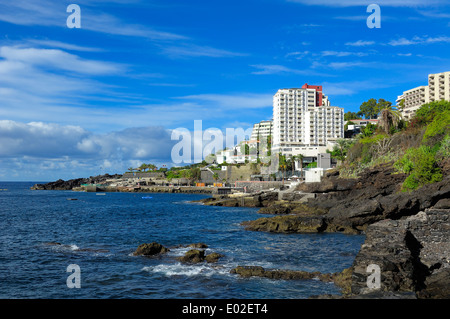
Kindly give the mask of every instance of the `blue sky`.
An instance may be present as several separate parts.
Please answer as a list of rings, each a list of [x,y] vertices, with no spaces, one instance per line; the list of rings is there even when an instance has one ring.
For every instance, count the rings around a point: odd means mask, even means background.
[[[450,71],[450,4],[443,0],[426,1],[300,0],[183,1],[179,0],[142,1],[138,0],[6,1],[0,0],[0,180],[23,180],[46,181],[120,172],[141,163],[170,164],[171,131],[178,128],[194,129],[194,120],[203,120],[203,128],[247,128],[272,116],[272,97],[279,88],[298,87],[304,84],[322,85],[333,106],[344,107],[345,111],[358,111],[360,104],[371,98],[383,98],[393,102],[405,90],[427,83],[427,74]],[[81,7],[81,28],[68,29],[66,7],[73,3]],[[366,20],[371,13],[365,11],[372,2],[381,7],[381,28],[368,29]]]

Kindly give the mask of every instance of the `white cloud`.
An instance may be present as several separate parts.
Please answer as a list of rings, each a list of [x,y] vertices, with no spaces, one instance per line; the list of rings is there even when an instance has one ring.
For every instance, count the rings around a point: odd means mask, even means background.
[[[259,69],[259,71],[255,71],[251,73],[254,74],[261,75],[276,74],[290,73],[297,74],[308,74],[308,70],[299,70],[293,69],[280,65],[264,65],[258,64],[260,65],[250,65],[253,67],[257,69]]]
[[[361,52],[357,52],[339,51],[322,51],[321,54],[323,56],[334,56],[338,57],[355,56],[366,56],[369,54],[367,53]]]
[[[95,79],[96,76],[114,75],[119,77],[128,67],[114,63],[84,59],[78,56],[56,49],[45,49],[27,48],[15,46],[2,46],[0,50],[0,102],[2,106],[0,110],[0,118],[24,121],[46,121],[65,122],[89,119],[89,114],[93,117],[86,122],[97,121],[99,115],[109,118],[100,111],[89,108],[89,103],[84,102],[93,100],[100,101],[104,98],[111,99],[117,98],[118,94],[110,86]],[[93,116],[97,112],[97,116]]]
[[[69,15],[66,11],[68,3],[51,1],[52,0],[37,0],[33,1],[21,0],[16,0],[6,3],[0,1],[0,21],[3,21],[19,25],[33,26],[37,25],[44,26],[51,26],[67,28],[66,21]],[[87,2],[83,1],[77,2],[81,8],[81,13],[82,29],[109,34],[128,36],[142,37],[154,40],[175,40],[188,39],[185,36],[148,27],[143,25],[135,24],[129,24],[118,18],[107,13],[101,12],[94,6],[98,0]],[[127,3],[123,1],[112,1],[121,4],[126,5]],[[103,2],[103,9],[105,5]]]
[[[25,48],[2,46],[4,47],[0,47],[0,57],[8,61],[13,63],[17,62],[22,64],[40,68],[53,68],[65,71],[75,72],[81,74],[101,75],[110,74],[116,74],[124,71],[123,66],[112,63],[83,59],[75,55],[56,49],[47,49]]]
[[[315,5],[322,6],[339,7],[362,6],[367,6],[372,3],[368,1],[364,0],[342,0],[338,1],[334,0],[286,0],[289,2],[295,2],[307,5]],[[438,5],[443,5],[447,4],[447,0],[431,0],[427,1],[419,0],[379,0],[375,2],[380,6],[399,7],[418,7]]]
[[[369,41],[359,40],[355,42],[349,42],[345,43],[345,45],[354,46],[369,46],[375,44],[375,41]]]
[[[323,63],[316,61],[312,64],[313,69],[314,68],[331,68],[336,70],[352,68],[357,67],[378,67],[378,64],[374,62],[363,62],[357,61],[339,62]]]
[[[429,11],[417,10],[419,11],[417,12],[426,17],[435,18],[441,19],[440,18],[444,19],[448,19],[450,18],[450,14],[442,12]]]
[[[432,37],[426,36],[422,37],[416,36],[411,39],[401,38],[400,38],[396,40],[391,40],[388,44],[392,46],[403,46],[421,44],[444,43],[450,43],[450,37],[446,36],[442,36]]]
[[[100,14],[92,12],[91,14],[83,15],[82,29],[109,34],[127,36],[141,37],[153,40],[185,40],[189,38],[187,36],[159,30],[142,25],[136,24],[128,24],[119,19],[114,16],[107,14]]]
[[[334,69],[343,69],[355,67],[369,67],[373,66],[373,63],[365,62],[331,62],[333,63],[329,63],[328,66]]]
[[[185,43],[180,45],[162,45],[160,46],[162,54],[172,58],[200,57],[224,58],[233,57],[245,56],[246,54],[219,49],[211,47]]]
[[[224,94],[202,94],[179,97],[177,99],[193,100],[207,102],[206,107],[213,107],[219,109],[224,109],[228,110],[233,109],[259,108],[272,107],[273,101],[273,94],[263,94],[243,93],[241,94],[232,94],[228,95]]]
[[[72,51],[91,52],[98,52],[102,51],[102,49],[91,47],[86,47],[58,41],[50,40],[28,39],[25,44],[27,46],[40,46],[48,48],[48,47],[55,48]]]
[[[285,57],[294,57],[296,59],[301,59],[310,54],[312,52],[308,51],[299,51],[295,52],[291,52],[285,55]]]
[[[0,123],[0,157],[4,158],[29,156],[27,157],[54,159],[68,158],[89,159],[125,159],[168,158],[172,144],[169,131],[161,127],[152,127],[130,128],[120,131],[99,134],[87,131],[79,126],[53,124],[55,123],[36,122],[24,123],[2,119]]]

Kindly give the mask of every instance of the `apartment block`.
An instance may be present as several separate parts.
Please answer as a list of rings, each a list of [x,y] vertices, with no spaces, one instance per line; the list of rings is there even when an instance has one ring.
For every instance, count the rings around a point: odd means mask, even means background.
[[[436,74],[431,74],[428,76],[429,98],[429,102],[436,101],[445,100],[450,101],[450,71]]]
[[[429,74],[428,79],[428,86],[420,86],[403,92],[403,94],[397,98],[397,106],[400,106],[400,101],[404,100],[403,108],[401,108],[402,117],[406,120],[410,120],[414,115],[416,110],[424,104],[434,101],[446,100],[450,102],[450,71],[436,74]]]
[[[328,145],[337,139],[344,137],[344,109],[342,108],[331,106],[329,101],[322,91],[322,86],[314,86],[306,84],[300,88],[282,89],[278,90],[273,99],[273,139],[272,152],[287,155],[296,155],[300,154],[310,157],[317,157],[317,153],[324,153]]]
[[[273,131],[273,121],[265,120],[267,121],[262,121],[258,123],[254,124],[251,137],[250,139],[252,140],[256,140],[262,138],[267,138],[267,137],[272,135]]]

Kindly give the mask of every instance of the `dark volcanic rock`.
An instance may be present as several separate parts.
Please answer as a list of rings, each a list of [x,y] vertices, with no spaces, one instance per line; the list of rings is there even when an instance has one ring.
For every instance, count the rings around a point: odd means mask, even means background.
[[[222,254],[218,254],[220,253],[213,252],[213,253],[206,255],[205,260],[209,263],[214,263],[216,262],[221,258],[225,256]]]
[[[161,254],[168,252],[169,250],[160,244],[155,242],[151,243],[147,243],[139,245],[135,252],[132,254],[136,256],[142,255],[145,256],[150,256],[154,255]]]
[[[314,233],[323,231],[327,226],[324,218],[320,216],[307,216],[289,215],[284,216],[278,216],[270,218],[261,218],[256,220],[243,222],[242,224],[247,230],[260,231],[264,231],[280,233]]]
[[[178,258],[179,261],[186,263],[197,263],[201,262],[205,260],[205,254],[204,250],[192,249],[187,252],[186,252],[184,256]]]
[[[414,192],[400,192],[401,184],[405,178],[405,174],[395,174],[391,166],[383,166],[369,170],[358,179],[350,180],[343,179],[334,174],[327,178],[321,183],[302,184],[300,189],[311,192],[320,190],[326,193],[316,193],[315,198],[310,199],[304,204],[292,202],[270,205],[261,210],[261,213],[292,214],[284,216],[277,216],[268,221],[268,218],[243,223],[247,229],[252,230],[278,232],[309,232],[314,231],[314,227],[303,227],[304,224],[309,225],[312,221],[321,222],[315,230],[319,231],[334,232],[357,233],[365,230],[369,225],[385,219],[392,219],[396,220],[406,216],[411,216],[434,206],[445,208],[449,206],[450,190],[450,175],[445,175],[442,181],[424,186]],[[293,215],[300,215],[304,218],[293,217]]]
[[[258,212],[258,213],[263,214],[272,214],[281,215],[288,214],[290,213],[292,209],[291,205],[279,204],[274,204],[269,206],[261,208]]]
[[[80,187],[83,184],[100,184],[104,182],[108,179],[116,179],[121,177],[122,175],[117,174],[113,175],[105,174],[106,175],[101,175],[93,177],[87,178],[83,178],[73,179],[65,181],[61,179],[54,182],[50,182],[45,184],[36,184],[30,189],[35,190],[71,190],[76,187]]]
[[[284,270],[267,270],[262,267],[258,266],[238,266],[230,271],[230,273],[237,274],[243,277],[254,277],[252,276],[274,279],[297,280],[301,280],[317,278],[324,281],[331,281],[331,276],[322,274],[319,272],[308,272],[304,271]]]
[[[200,249],[192,249],[187,252],[186,252],[184,256],[176,258],[180,261],[184,263],[199,263],[205,261],[208,263],[214,263],[218,261],[221,257],[224,257],[224,255],[217,253],[214,252],[205,256],[205,251]],[[200,247],[203,248],[205,247]]]
[[[448,298],[450,291],[450,210],[446,209],[428,209],[415,215],[399,220],[384,220],[371,225],[366,230],[366,240],[357,256],[353,264],[352,285],[352,293],[357,295],[369,293],[373,293],[374,289],[367,288],[367,268],[369,264],[379,265],[381,272],[380,292],[415,292],[419,298]]]
[[[225,195],[217,196],[201,200],[197,201],[206,205],[213,206],[236,207],[265,207],[270,205],[278,200],[278,192],[261,192],[257,193],[253,193],[238,197],[236,197]]]

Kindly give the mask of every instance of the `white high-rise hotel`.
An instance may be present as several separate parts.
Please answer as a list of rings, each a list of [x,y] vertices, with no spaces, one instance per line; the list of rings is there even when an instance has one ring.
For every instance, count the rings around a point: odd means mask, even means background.
[[[417,109],[418,109],[424,104],[435,101],[445,100],[450,101],[450,71],[428,75],[428,86],[420,86],[403,92],[403,95],[399,96],[397,100],[397,106],[400,106],[400,101],[404,100],[403,108],[401,108],[401,112],[404,119],[409,120],[413,118]]]
[[[306,157],[316,157],[320,153],[325,153],[327,149],[332,148],[333,142],[340,138],[344,137],[344,108],[330,106],[329,100],[322,92],[322,86],[316,86],[305,84],[301,88],[281,89],[277,91],[273,98],[273,140],[272,151],[274,154],[281,153],[288,156],[301,154]]]

